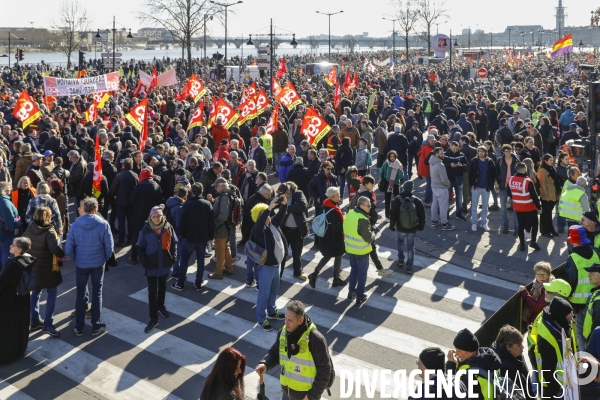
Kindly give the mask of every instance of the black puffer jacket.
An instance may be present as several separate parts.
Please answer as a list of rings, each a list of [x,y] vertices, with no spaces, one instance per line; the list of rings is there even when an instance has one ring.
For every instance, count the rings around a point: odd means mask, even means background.
[[[125,169],[118,173],[115,177],[113,183],[110,188],[110,196],[115,198],[115,204],[127,205],[131,196],[132,191],[138,183],[139,179],[137,174],[130,170]]]
[[[284,218],[282,222],[281,226],[285,226],[285,224],[288,218],[293,218],[297,226],[299,232],[302,238],[305,238],[308,234],[308,224],[307,219],[308,207],[308,203],[302,191],[298,189],[297,190],[291,189],[291,203],[287,207],[287,213]]]
[[[36,289],[52,288],[58,286],[63,280],[60,270],[56,272],[52,271],[53,259],[53,254],[60,258],[64,257],[64,252],[60,247],[55,229],[53,225],[40,226],[37,222],[33,221],[28,227],[24,235],[31,240],[31,248],[28,253],[37,259],[33,269],[36,279]]]
[[[479,347],[477,355],[461,362],[458,364],[458,368],[467,365],[469,369],[476,369],[478,368],[485,371],[491,371],[498,370],[502,365],[500,359],[493,349],[488,347]],[[482,391],[477,380],[473,390],[473,392],[477,395],[476,399],[483,400]],[[446,362],[446,371],[456,373],[457,365],[453,362]],[[461,375],[461,380],[468,388],[468,374]]]

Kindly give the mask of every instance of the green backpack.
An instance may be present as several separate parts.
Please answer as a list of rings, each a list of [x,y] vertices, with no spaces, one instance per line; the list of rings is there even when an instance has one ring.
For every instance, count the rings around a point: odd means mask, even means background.
[[[419,223],[418,219],[415,205],[412,197],[406,197],[400,207],[398,222],[399,227],[406,230],[417,228]]]

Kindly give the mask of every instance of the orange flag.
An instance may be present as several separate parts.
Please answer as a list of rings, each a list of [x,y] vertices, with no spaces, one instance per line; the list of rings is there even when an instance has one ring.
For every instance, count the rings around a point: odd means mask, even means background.
[[[278,130],[278,107],[276,104],[273,108],[273,111],[269,120],[266,127],[266,133],[268,134],[272,134],[276,131]]]
[[[36,105],[26,91],[22,91],[12,112],[12,115],[16,117],[22,124],[23,129],[41,117],[41,113]]]

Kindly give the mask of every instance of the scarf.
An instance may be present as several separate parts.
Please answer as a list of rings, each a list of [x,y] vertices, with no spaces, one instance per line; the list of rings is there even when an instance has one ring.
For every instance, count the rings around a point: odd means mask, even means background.
[[[395,181],[397,174],[399,170],[402,166],[402,164],[396,159],[393,163],[388,160],[386,161],[388,165],[388,168],[391,168],[389,183],[388,187],[387,192],[393,193],[393,190],[395,185]]]
[[[543,288],[544,290],[543,283],[538,282],[536,278],[534,278],[532,285],[531,292],[531,296],[537,301],[538,297],[541,295]],[[552,281],[556,278],[551,274],[547,283],[553,282]]]
[[[542,161],[542,165],[541,167],[545,169],[553,180],[556,188],[557,195],[561,192],[560,183],[560,178],[554,166],[550,166],[546,164],[546,163]]]
[[[162,236],[161,233],[165,227],[166,223],[166,219],[164,216],[159,224],[154,224],[150,217],[148,220],[150,227],[155,231],[156,235],[161,237],[161,249],[170,252],[171,248],[172,230],[166,228]]]
[[[333,201],[328,198],[323,201],[323,206],[325,206],[333,209],[339,216],[341,222],[343,223],[343,214],[341,210]],[[342,239],[344,238],[344,234],[342,231]]]
[[[150,227],[156,231],[158,230],[158,231],[163,229],[166,223],[166,217],[165,219],[164,217],[164,215],[159,224],[154,224],[151,218],[148,218],[148,220]]]

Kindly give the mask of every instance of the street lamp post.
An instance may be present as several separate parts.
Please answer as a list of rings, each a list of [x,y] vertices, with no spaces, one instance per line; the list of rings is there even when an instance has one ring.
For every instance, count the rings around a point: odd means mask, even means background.
[[[471,27],[469,27],[468,30],[468,48],[470,51],[471,39]]]
[[[509,37],[508,46],[510,49],[511,45],[511,31],[515,28],[510,27],[512,28],[507,28],[508,34],[509,32]]]
[[[243,1],[241,0],[238,1],[233,3],[219,3],[212,0],[210,0],[211,3],[225,8],[225,46],[224,65],[226,65],[227,61],[227,32],[228,34],[227,27],[227,21],[228,7],[233,6],[233,5],[243,3]]]
[[[393,44],[393,50],[392,57],[393,65],[395,65],[395,48],[396,50],[395,43],[395,35],[396,37],[395,28],[395,22],[400,20],[398,19],[392,19],[383,17],[382,19],[393,22],[393,30],[392,34]],[[408,54],[406,54],[406,60],[408,60]]]
[[[532,37],[532,43],[531,41],[532,45],[531,43],[532,51],[533,51],[535,45],[534,42],[534,30],[531,31]]]
[[[204,67],[207,68],[207,57],[206,30],[207,19],[213,20],[213,16],[211,14],[209,17],[208,13],[205,13],[204,16],[204,38],[203,42],[204,58]]]
[[[341,9],[340,11],[332,13],[328,13],[317,11],[315,12],[320,14],[327,15],[328,17],[329,30],[328,33],[328,62],[331,62],[331,16],[334,15],[345,12]]]

